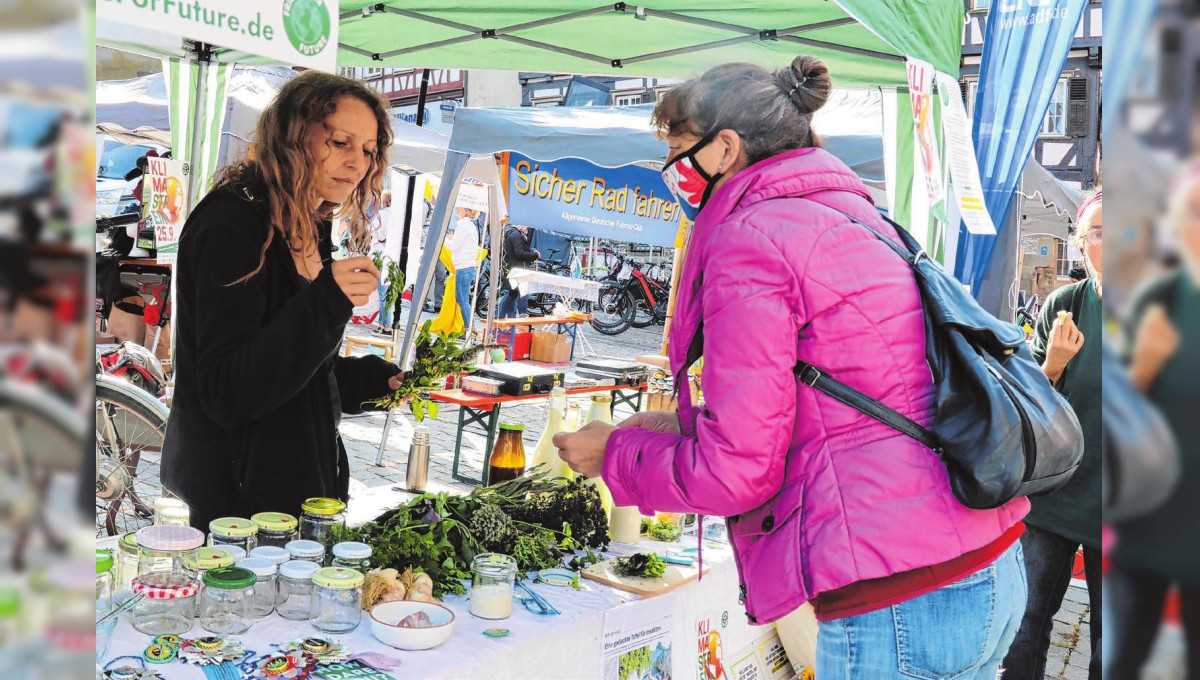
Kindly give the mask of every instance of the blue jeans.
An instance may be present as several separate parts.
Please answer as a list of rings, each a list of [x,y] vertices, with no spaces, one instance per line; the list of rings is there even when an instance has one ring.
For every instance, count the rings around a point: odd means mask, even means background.
[[[386,293],[388,289],[388,284],[381,282],[378,287],[378,293],[380,308],[379,315],[377,321],[380,325],[388,328],[392,328],[392,311],[390,307],[384,308]]]
[[[1055,615],[1060,609],[1072,577],[1075,556],[1080,544],[1029,524],[1021,540],[1024,549],[1029,589],[1027,608],[1019,632],[1005,661],[1005,680],[1042,680],[1045,676]],[[1084,547],[1084,557],[1091,608],[1090,631],[1093,654],[1089,664],[1088,680],[1101,680],[1102,623],[1101,554],[1099,549]]]
[[[817,677],[823,680],[881,680],[897,678],[913,678],[925,680],[996,680],[1001,664],[1016,633],[1026,604],[1026,582],[1022,547],[1018,542],[989,566],[961,580],[934,591],[881,610],[819,624],[816,666]]]
[[[527,296],[522,296],[516,286],[512,285],[505,279],[503,282],[501,296],[497,313],[497,318],[505,318],[503,319],[516,318],[522,315],[527,315],[528,311],[528,300]]]
[[[476,277],[477,267],[469,267],[456,271],[455,278],[455,287],[456,299],[463,317],[464,333],[471,329],[471,319],[473,312],[472,290]]]

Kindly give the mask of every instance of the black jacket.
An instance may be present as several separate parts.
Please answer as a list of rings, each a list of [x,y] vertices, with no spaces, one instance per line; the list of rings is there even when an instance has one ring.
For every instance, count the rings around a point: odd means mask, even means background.
[[[508,271],[515,267],[520,267],[539,259],[538,255],[531,249],[530,238],[515,227],[507,226],[504,234],[503,251],[503,272],[506,279]]]
[[[298,514],[303,499],[316,496],[348,499],[348,458],[337,431],[341,412],[359,413],[363,403],[388,394],[387,382],[399,369],[378,357],[342,358],[337,354],[354,306],[336,284],[329,265],[310,283],[298,274],[287,246],[276,231],[261,272],[242,283],[233,283],[255,269],[270,226],[264,190],[225,187],[213,191],[192,211],[181,236],[177,269],[176,320],[176,387],[163,450],[161,474],[163,485],[190,505],[192,525],[206,531],[209,520],[223,516],[247,517],[262,510]],[[327,266],[331,259],[330,223],[321,224],[320,254]]]

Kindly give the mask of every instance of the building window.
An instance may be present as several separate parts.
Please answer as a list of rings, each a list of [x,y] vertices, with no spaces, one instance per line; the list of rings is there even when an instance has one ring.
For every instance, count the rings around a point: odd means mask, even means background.
[[[557,106],[561,105],[561,98],[555,97],[556,98],[538,99],[531,100],[531,106],[536,107]]]
[[[638,94],[628,94],[618,95],[614,94],[613,101],[615,106],[627,106],[638,105],[642,103],[642,96],[639,92]]]
[[[1040,136],[1046,136],[1061,137],[1066,135],[1068,83],[1069,78],[1064,77],[1059,79],[1054,91],[1051,102],[1041,129]]]
[[[973,11],[984,11],[990,8],[991,0],[972,0],[971,7]]]
[[[966,82],[966,101],[965,103],[968,117],[973,117],[975,105],[977,99],[978,87],[979,84],[978,79],[968,79]]]
[[[1067,241],[1059,239],[1055,239],[1056,246],[1057,250],[1056,255],[1056,273],[1059,278],[1067,278],[1076,264],[1076,260],[1072,259],[1071,249]]]

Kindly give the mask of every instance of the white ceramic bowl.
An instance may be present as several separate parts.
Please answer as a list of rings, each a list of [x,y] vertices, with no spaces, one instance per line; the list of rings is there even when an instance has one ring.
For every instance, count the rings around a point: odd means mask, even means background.
[[[435,647],[446,641],[452,633],[455,619],[454,612],[439,604],[411,601],[381,603],[369,611],[371,632],[380,641],[389,646],[405,650],[423,650]],[[435,626],[426,628],[405,628],[398,625],[403,618],[423,610],[430,618]]]

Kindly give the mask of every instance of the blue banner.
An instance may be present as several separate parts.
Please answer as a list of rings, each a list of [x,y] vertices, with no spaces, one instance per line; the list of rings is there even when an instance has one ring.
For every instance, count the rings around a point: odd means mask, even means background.
[[[580,159],[564,159],[548,162],[536,161],[514,152],[509,157],[507,200],[510,222],[534,228],[575,235],[658,246],[674,246],[682,214],[677,202],[664,183],[660,172],[640,166],[605,168]]]
[[[1157,9],[1157,3],[1144,0],[1111,0],[1105,4],[1103,23],[1107,37],[1108,57],[1105,61],[1103,96],[1108,105],[1104,107],[1111,113],[1102,120],[1102,135],[1107,135],[1114,122],[1120,120],[1121,105],[1124,100],[1131,79],[1135,70],[1146,68],[1142,57],[1146,49],[1149,28]],[[1144,70],[1140,77],[1148,77]]]
[[[997,229],[1007,228],[1006,219],[1023,170],[1032,151],[1063,69],[1077,28],[1089,0],[993,0],[988,16],[974,112],[973,135],[986,207]],[[973,235],[962,229],[960,234],[954,273],[977,297],[997,240],[997,235]]]

